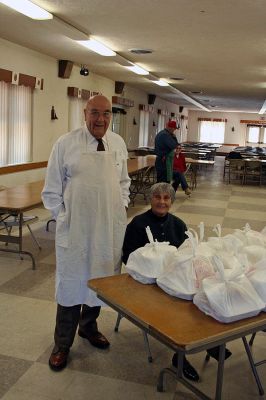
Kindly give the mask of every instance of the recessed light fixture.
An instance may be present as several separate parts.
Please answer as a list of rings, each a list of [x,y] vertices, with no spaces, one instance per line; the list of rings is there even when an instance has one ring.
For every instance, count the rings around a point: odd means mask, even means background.
[[[169,84],[165,81],[161,79],[157,81],[153,81],[154,83],[160,86],[169,86]]]
[[[40,20],[42,20],[53,19],[53,15],[30,1],[26,0],[0,0],[0,4],[1,3],[33,19]]]
[[[200,91],[189,91],[189,93],[194,94],[201,94],[204,92]]]
[[[126,67],[128,69],[137,74],[142,75],[149,75],[149,72],[146,70],[142,68],[137,65],[134,65]]]
[[[181,81],[185,79],[186,78],[178,77],[169,77],[170,80]]]
[[[130,52],[136,54],[149,54],[153,52],[153,50],[149,49],[144,49],[132,48],[134,49],[129,49]]]
[[[116,54],[116,53],[101,43],[97,41],[94,39],[91,39],[82,41],[78,40],[77,43],[103,56],[115,56]]]

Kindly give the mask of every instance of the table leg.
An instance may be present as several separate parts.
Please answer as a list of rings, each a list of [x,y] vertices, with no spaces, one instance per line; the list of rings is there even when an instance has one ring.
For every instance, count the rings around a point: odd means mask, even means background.
[[[215,400],[221,400],[222,393],[223,377],[224,368],[225,352],[225,348],[226,344],[225,343],[219,346],[219,357],[217,373],[216,388]]]
[[[242,340],[246,351],[251,368],[256,381],[260,396],[264,394],[264,390],[261,383],[259,376],[257,372],[256,366],[253,359],[250,349],[250,348],[247,342],[246,337],[242,337]]]

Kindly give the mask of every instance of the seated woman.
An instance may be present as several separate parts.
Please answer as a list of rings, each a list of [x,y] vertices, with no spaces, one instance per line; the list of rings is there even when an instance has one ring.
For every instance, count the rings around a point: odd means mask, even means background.
[[[172,186],[167,183],[162,182],[156,184],[151,187],[150,192],[151,209],[141,214],[134,217],[127,227],[124,240],[123,249],[123,261],[126,265],[130,253],[143,246],[149,242],[146,232],[146,227],[149,226],[154,238],[161,242],[164,241],[170,242],[170,245],[176,246],[178,248],[184,241],[187,237],[185,233],[187,228],[184,222],[179,218],[168,212],[175,198],[175,193]],[[184,357],[183,372],[184,376],[188,379],[195,381],[199,381],[199,375],[192,365]],[[173,366],[177,367],[177,358],[175,353],[172,360]]]
[[[175,150],[173,165],[173,177],[174,183],[173,181],[172,185],[175,191],[177,190],[180,183],[181,183],[182,190],[184,191],[186,195],[190,195],[191,191],[189,190],[187,182],[184,174],[186,170],[186,166],[185,157],[183,153],[182,154],[182,149],[180,144],[178,144]]]
[[[167,241],[172,245],[178,247],[184,242],[187,237],[186,233],[187,227],[183,221],[169,212],[171,206],[175,198],[175,192],[172,186],[168,183],[160,182],[152,186],[150,190],[150,196],[151,208],[147,211],[139,215],[135,216],[127,226],[123,246],[123,253],[122,260],[126,265],[130,253],[143,246],[149,242],[146,232],[146,227],[149,226],[153,236],[159,242]],[[183,375],[188,379],[194,381],[199,381],[199,374],[184,356]],[[218,360],[219,356],[219,346],[206,351],[210,356]],[[177,368],[177,354],[175,353],[172,359],[172,365]],[[225,358],[227,358],[231,355],[230,351],[226,349]]]

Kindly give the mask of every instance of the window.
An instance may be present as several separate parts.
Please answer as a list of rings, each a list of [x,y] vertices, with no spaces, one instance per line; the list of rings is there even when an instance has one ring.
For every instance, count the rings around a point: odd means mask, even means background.
[[[158,126],[157,133],[164,129],[165,127],[165,116],[164,116],[160,114],[158,116]]]
[[[30,162],[31,161],[32,145],[32,91],[30,87],[13,85],[1,81],[0,84],[0,166]]]
[[[246,141],[250,143],[261,143],[265,144],[266,142],[266,129],[264,126],[248,125],[247,128],[247,137]]]
[[[199,138],[200,142],[217,143],[224,143],[225,126],[225,122],[221,121],[200,121],[199,132]]]
[[[77,97],[69,97],[69,131],[71,131],[75,129],[77,129],[84,125],[85,121],[84,110],[86,106],[87,101]]]
[[[248,126],[247,138],[247,142],[258,143],[259,141],[260,131],[260,127],[258,126]]]
[[[263,131],[263,139],[262,140],[263,144],[266,144],[266,129],[264,126]]]
[[[146,147],[148,144],[149,126],[149,112],[147,111],[141,110],[140,113],[140,119],[139,138],[139,147]]]

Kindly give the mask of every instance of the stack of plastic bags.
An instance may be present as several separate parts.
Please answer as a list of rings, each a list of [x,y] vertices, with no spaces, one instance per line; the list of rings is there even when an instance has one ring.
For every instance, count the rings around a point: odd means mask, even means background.
[[[155,283],[167,293],[173,296],[192,301],[200,310],[221,322],[226,323],[257,315],[261,311],[266,311],[266,226],[261,232],[253,231],[248,224],[241,230],[236,228],[233,233],[223,236],[220,224],[214,226],[215,237],[210,237],[204,242],[204,225],[202,222],[199,226],[199,235],[191,228],[187,233],[188,239],[177,249],[166,242],[155,242],[148,227],[147,232],[150,243],[132,253],[125,268],[133,278],[143,283]]]

